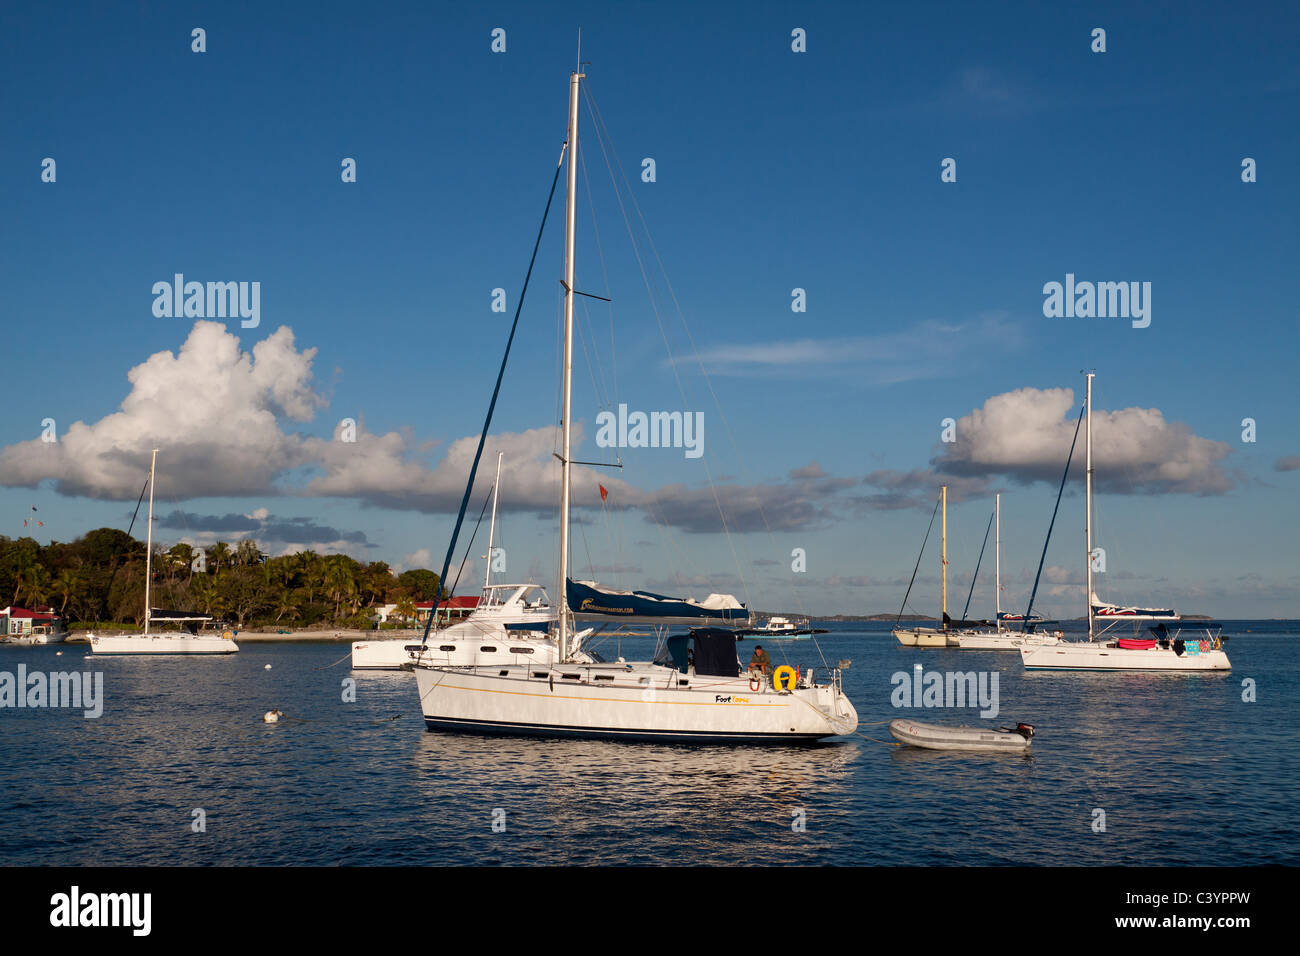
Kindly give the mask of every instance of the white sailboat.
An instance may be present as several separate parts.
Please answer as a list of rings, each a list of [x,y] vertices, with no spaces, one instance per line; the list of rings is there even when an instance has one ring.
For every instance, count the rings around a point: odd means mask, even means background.
[[[1000,604],[1001,589],[1000,580],[1000,493],[996,493],[995,501],[995,626],[992,630],[984,629],[961,630],[952,635],[958,649],[1017,651],[1024,644],[1051,644],[1059,642],[1062,632],[1017,631],[1003,628],[1004,617]]]
[[[557,662],[455,667],[419,660],[414,666],[425,725],[432,730],[674,742],[791,744],[854,732],[858,724],[856,710],[842,691],[839,669],[832,669],[826,683],[817,683],[810,672],[781,674],[780,689],[763,674],[741,674],[734,631],[700,625],[748,621],[748,611],[731,595],[712,595],[701,601],[675,599],[640,591],[617,591],[570,579],[571,416],[579,89],[583,73],[578,69],[570,76],[568,130],[565,146],[567,165],[561,454],[559,584],[562,601],[556,624]],[[582,652],[583,633],[573,633],[578,618],[603,621],[651,620],[657,624],[684,623],[695,625],[689,637],[668,638],[665,657],[643,662],[605,662]]]
[[[1093,489],[1092,438],[1091,418],[1093,373],[1086,373],[1086,390],[1085,561],[1087,580],[1088,641],[1062,642],[1048,646],[1021,646],[1022,662],[1027,669],[1120,671],[1125,670],[1163,671],[1226,671],[1231,670],[1222,635],[1205,628],[1184,637],[1182,631],[1169,632],[1164,622],[1179,620],[1173,609],[1124,608],[1099,601],[1095,594],[1093,578],[1092,507]],[[1153,638],[1109,638],[1105,636],[1124,622],[1139,624],[1149,621],[1159,622]],[[1107,621],[1100,631],[1096,627],[1098,619]]]
[[[198,634],[200,626],[212,619],[208,616],[194,613],[165,611],[153,609],[151,603],[152,520],[156,459],[158,450],[154,448],[151,462],[147,535],[145,591],[145,621],[143,633],[122,635],[89,635],[92,653],[104,655],[208,655],[236,653],[239,649],[229,630],[219,635]],[[151,631],[152,622],[175,623],[185,629],[176,631]]]
[[[486,665],[508,663],[555,663],[557,646],[546,634],[547,625],[557,617],[543,588],[535,583],[515,584],[493,584],[491,580],[503,453],[499,453],[494,487],[485,576],[479,605],[465,620],[435,632],[428,643],[402,638],[357,641],[352,644],[352,668],[359,670],[397,670],[409,668],[416,660],[422,659],[448,666]]]
[[[912,647],[945,647],[956,646],[955,639],[950,635],[947,627],[931,628],[911,626],[895,628],[892,633],[902,645]],[[942,514],[941,537],[941,611],[942,619],[947,619],[947,592],[946,519],[947,485],[941,487]]]

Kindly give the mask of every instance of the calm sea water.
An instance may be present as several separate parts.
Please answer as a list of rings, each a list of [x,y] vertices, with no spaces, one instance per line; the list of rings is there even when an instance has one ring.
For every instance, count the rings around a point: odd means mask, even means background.
[[[93,669],[103,672],[106,704],[101,718],[85,720],[78,711],[0,709],[0,865],[273,864],[1223,864],[1300,863],[1300,761],[1295,716],[1300,705],[1300,623],[1229,622],[1230,676],[1024,673],[1016,654],[903,649],[881,624],[840,625],[819,640],[826,660],[853,659],[844,684],[859,711],[862,737],[808,749],[686,747],[453,736],[425,732],[410,674],[351,674],[340,644],[245,644],[236,656],[208,659],[90,658],[86,647],[0,648],[0,671]],[[978,724],[976,710],[895,710],[890,676],[917,663],[939,671],[998,671],[1001,712],[993,724],[1028,720],[1039,728],[1031,756],[942,753],[894,747],[882,722],[901,715],[938,722]],[[778,644],[773,659],[821,665],[810,642]],[[630,659],[645,653],[649,640],[626,640],[620,651]],[[356,677],[357,701],[342,701],[342,680]],[[275,705],[290,719],[268,726],[260,717]],[[192,833],[193,810],[205,811],[207,832]],[[1094,809],[1105,810],[1106,832],[1093,831]],[[1245,679],[1255,682],[1256,702],[1242,701]],[[494,811],[504,811],[505,832],[493,832]],[[797,810],[806,829],[791,829]]]

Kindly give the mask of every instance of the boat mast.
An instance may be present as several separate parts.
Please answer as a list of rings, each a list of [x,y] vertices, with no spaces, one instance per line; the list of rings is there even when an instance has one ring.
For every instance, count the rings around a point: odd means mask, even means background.
[[[1088,631],[1089,642],[1094,639],[1094,619],[1092,601],[1094,587],[1093,583],[1092,502],[1093,469],[1092,460],[1092,381],[1095,373],[1086,373],[1086,474],[1085,481],[1086,489],[1085,500],[1086,571]]]
[[[945,617],[948,611],[947,596],[947,573],[946,540],[946,515],[947,485],[942,485],[942,525],[941,568],[941,607],[942,613]],[[946,623],[941,617],[941,625],[946,627]]]
[[[494,533],[498,502],[501,466],[503,453],[499,451],[495,483],[494,484],[492,514],[490,522],[490,526],[484,589],[486,591],[490,583],[490,578],[492,569]],[[484,600],[489,596],[485,593]]]
[[[1000,493],[996,493],[995,498],[995,626],[997,631],[1001,631],[1000,602]]]
[[[564,315],[561,485],[558,637],[559,661],[567,661],[569,630],[567,592],[570,540],[570,479],[572,344],[575,273],[576,196],[578,134],[579,80],[585,75],[575,70],[570,76],[569,119],[567,141],[567,177],[565,255],[565,292]]]
[[[147,530],[146,570],[145,593],[145,623],[144,630],[146,637],[149,633],[151,614],[150,586],[151,580],[152,528],[152,518],[154,495],[154,479],[156,463],[158,449],[154,448],[152,453],[149,489],[149,505]]]

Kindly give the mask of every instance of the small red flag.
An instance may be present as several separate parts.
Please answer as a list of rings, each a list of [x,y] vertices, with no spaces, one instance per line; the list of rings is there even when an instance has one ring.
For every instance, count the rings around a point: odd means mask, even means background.
[[[606,500],[608,496],[608,492],[606,488],[602,485],[597,484],[599,489],[602,502]]]

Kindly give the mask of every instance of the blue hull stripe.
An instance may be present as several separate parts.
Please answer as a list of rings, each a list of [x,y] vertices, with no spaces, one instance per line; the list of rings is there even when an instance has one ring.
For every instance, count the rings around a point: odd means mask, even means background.
[[[640,731],[617,728],[537,725],[525,723],[426,717],[427,730],[502,735],[631,740],[635,741],[737,744],[813,744],[823,737],[834,734],[744,734],[704,733],[648,730]]]

